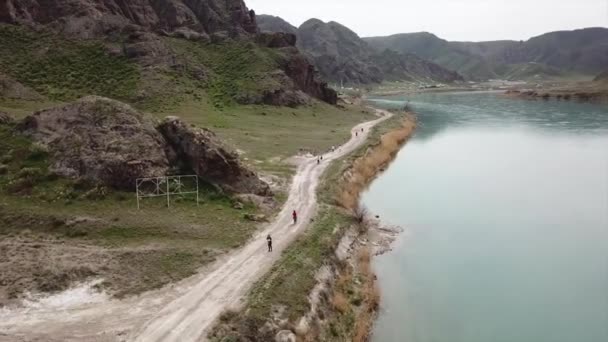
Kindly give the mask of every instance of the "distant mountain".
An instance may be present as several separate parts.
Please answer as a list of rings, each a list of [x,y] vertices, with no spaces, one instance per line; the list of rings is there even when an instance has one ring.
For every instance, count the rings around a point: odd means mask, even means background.
[[[577,74],[592,75],[608,68],[608,28],[588,28],[579,30],[552,32],[523,41],[455,42],[447,41],[427,32],[400,34],[384,37],[372,37],[363,39],[378,51],[389,49],[403,53],[413,53],[423,58],[428,59],[449,69],[454,70],[472,79],[506,78],[515,79],[519,77],[540,78],[563,77]],[[512,72],[519,68],[521,72]]]
[[[355,85],[379,83],[385,80],[394,80],[434,82],[442,82],[447,83],[464,80],[461,75],[412,54],[389,51],[377,51],[350,29],[336,22],[326,23],[317,19],[310,19],[297,28],[280,18],[266,15],[260,15],[256,17],[260,30],[272,32],[295,32],[297,36],[297,47],[305,53],[313,62],[323,78],[331,82]]]
[[[259,29],[264,32],[283,32],[287,33],[296,34],[297,32],[297,28],[281,18],[277,16],[265,15],[257,15],[256,17],[258,24]]]
[[[298,29],[297,36],[297,46],[311,57],[323,77],[329,81],[356,84],[363,84],[378,83],[382,81],[383,75],[373,59],[375,51],[354,32],[338,23],[334,22],[325,23],[317,19],[310,19],[302,24]]]

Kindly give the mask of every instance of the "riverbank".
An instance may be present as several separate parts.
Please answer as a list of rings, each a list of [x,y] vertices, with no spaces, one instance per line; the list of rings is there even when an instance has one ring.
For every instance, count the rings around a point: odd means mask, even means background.
[[[332,289],[333,295],[331,302],[334,315],[326,325],[329,329],[330,340],[335,340],[336,331],[347,331],[344,341],[364,342],[369,340],[381,300],[381,295],[377,282],[377,277],[371,266],[372,257],[383,253],[389,249],[390,245],[397,233],[396,229],[384,227],[378,219],[374,219],[368,210],[360,202],[360,196],[377,177],[388,167],[402,147],[414,133],[417,121],[412,113],[405,113],[397,127],[393,127],[381,136],[378,141],[367,148],[364,153],[355,159],[349,169],[344,172],[336,196],[336,204],[350,212],[355,222],[350,234],[345,235],[341,244],[350,244],[347,255],[341,259]],[[337,250],[338,258],[344,251]],[[353,317],[346,314],[352,311]]]
[[[370,267],[370,261],[373,251],[369,244],[367,220],[357,218],[356,206],[349,207],[342,200],[341,190],[356,183],[357,191],[362,191],[387,165],[391,156],[395,155],[415,127],[412,115],[397,114],[370,130],[368,140],[354,152],[330,166],[317,193],[318,197],[317,215],[311,220],[312,226],[289,247],[266,275],[254,285],[243,307],[224,313],[208,337],[213,341],[247,339],[292,341],[298,338],[309,341],[350,341],[356,338],[362,342],[369,336],[379,300],[379,294],[375,285],[375,276]]]
[[[539,88],[529,89],[513,88],[506,91],[505,95],[509,97],[537,100],[537,99],[546,100],[553,99],[558,100],[569,101],[603,103],[608,103],[608,80],[598,77],[595,81],[581,82],[572,82],[555,85],[544,86]]]

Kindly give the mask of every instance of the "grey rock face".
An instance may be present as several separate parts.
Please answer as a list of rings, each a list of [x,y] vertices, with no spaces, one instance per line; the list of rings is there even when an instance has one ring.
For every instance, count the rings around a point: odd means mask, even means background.
[[[153,119],[120,102],[96,96],[90,96],[64,106],[37,112],[25,118],[19,125],[20,130],[48,149],[52,162],[51,167],[54,172],[65,177],[85,179],[95,183],[101,183],[119,189],[130,190],[134,188],[136,178],[161,176],[167,173],[169,165],[164,148],[165,143],[161,135],[155,128],[155,123]]]
[[[213,132],[205,129],[197,128],[188,125],[176,117],[168,117],[159,124],[158,128],[171,148],[175,151],[178,163],[196,173],[200,178],[218,186],[229,193],[249,193],[263,196],[267,196],[271,194],[268,184],[260,180],[256,174],[241,163],[236,153],[223,145]]]

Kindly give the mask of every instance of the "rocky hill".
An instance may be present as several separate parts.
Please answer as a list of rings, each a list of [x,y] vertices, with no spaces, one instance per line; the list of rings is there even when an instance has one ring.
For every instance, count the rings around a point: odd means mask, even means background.
[[[552,32],[524,41],[454,42],[447,41],[427,32],[400,34],[384,37],[376,37],[364,38],[370,45],[379,51],[388,48],[401,53],[412,53],[437,63],[451,70],[455,70],[471,79],[482,80],[492,78],[500,78],[517,79],[515,77],[538,78],[564,77],[577,74],[593,75],[603,70],[608,64],[608,28],[588,28],[579,30]],[[513,69],[518,69],[517,65],[528,65],[522,72],[513,72]],[[533,63],[536,73],[530,72],[532,64]]]
[[[385,80],[395,80],[437,82],[444,82],[448,83],[462,80],[461,76],[434,63],[426,61],[414,55],[405,53],[386,53],[376,51],[353,31],[337,22],[326,23],[317,19],[311,19],[303,23],[300,27],[296,28],[279,17],[261,15],[257,18],[261,30],[271,32],[295,32],[297,36],[297,45],[313,62],[324,79],[334,83],[348,85],[357,85],[379,83]]]
[[[337,99],[336,94],[323,83],[315,79],[314,70],[298,52],[294,45],[295,39],[260,34],[254,11],[248,10],[243,0],[176,0],[164,1],[142,0],[66,0],[32,1],[0,0],[0,64],[6,77],[51,99],[70,100],[89,94],[109,96],[142,106],[157,106],[159,101],[187,96],[198,98],[207,98],[216,106],[223,106],[234,102],[293,106],[309,102],[308,95],[333,104]]]

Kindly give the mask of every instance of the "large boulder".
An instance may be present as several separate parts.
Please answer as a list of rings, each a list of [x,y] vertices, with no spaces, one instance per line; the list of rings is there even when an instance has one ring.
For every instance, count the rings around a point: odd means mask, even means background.
[[[165,150],[165,143],[162,136],[155,128],[155,121],[150,117],[135,110],[126,104],[105,98],[94,96],[90,96],[64,106],[37,112],[25,118],[19,125],[20,130],[48,149],[51,161],[51,170],[64,177],[85,179],[95,183],[101,183],[114,188],[128,190],[134,189],[136,178],[164,176],[167,172],[169,165]]]
[[[205,129],[197,128],[188,125],[176,117],[168,117],[159,124],[158,129],[175,152],[177,161],[184,168],[192,169],[200,178],[218,186],[229,193],[249,193],[264,196],[271,195],[270,186],[259,179],[256,173],[247,168],[240,162],[237,154],[223,145],[213,132]]]

